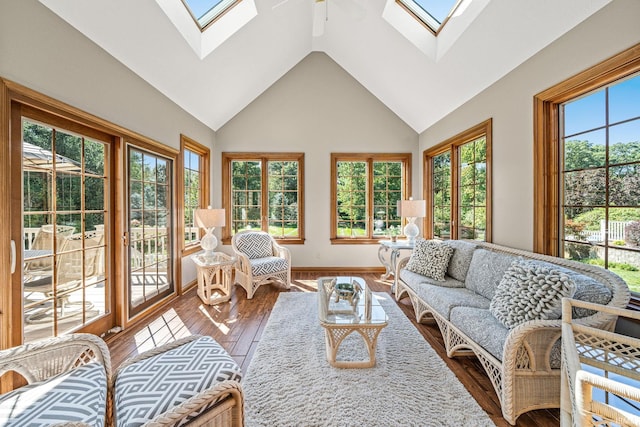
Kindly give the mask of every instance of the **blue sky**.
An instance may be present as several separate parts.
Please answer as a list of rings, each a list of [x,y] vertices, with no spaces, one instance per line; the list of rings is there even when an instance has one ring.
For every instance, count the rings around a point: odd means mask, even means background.
[[[429,13],[441,23],[446,18],[453,7],[456,4],[457,0],[415,0],[413,1],[423,9]]]
[[[630,119],[639,119],[632,122],[610,127],[610,136],[611,142],[625,142],[640,141],[640,74],[608,87],[609,105],[609,123],[613,124]],[[605,125],[606,121],[606,90],[602,89],[565,105],[565,135],[571,135]],[[600,144],[604,143],[604,131],[597,131],[584,135],[577,136],[576,139],[587,139]]]
[[[221,2],[223,0],[185,0],[191,10],[195,16],[199,19],[207,12]]]

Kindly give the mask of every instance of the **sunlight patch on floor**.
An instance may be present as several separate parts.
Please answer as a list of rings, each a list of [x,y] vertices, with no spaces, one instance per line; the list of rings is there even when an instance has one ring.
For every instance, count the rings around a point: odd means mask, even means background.
[[[199,308],[200,312],[223,334],[227,336],[230,331],[230,329],[223,323],[219,322],[212,318],[208,311],[207,310],[203,305],[200,305]]]
[[[294,280],[296,281],[292,281],[291,285],[297,288],[302,291],[307,292],[316,292],[317,290],[317,281],[315,280]]]
[[[142,330],[135,334],[135,342],[138,353],[155,348],[169,342],[192,335],[174,309],[170,309],[153,321]]]

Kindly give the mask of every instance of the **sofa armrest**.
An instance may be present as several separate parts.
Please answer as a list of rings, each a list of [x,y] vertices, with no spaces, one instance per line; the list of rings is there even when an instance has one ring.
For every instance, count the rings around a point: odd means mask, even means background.
[[[79,366],[95,361],[103,365],[108,379],[111,377],[111,367],[110,354],[106,343],[100,338],[91,334],[79,333],[45,339],[0,351],[0,376],[9,371],[14,371],[23,376],[29,384],[45,380],[49,378],[71,370]]]
[[[393,273],[396,275],[394,276],[399,278],[399,272],[406,267],[407,264],[410,259],[410,256],[406,256],[398,260],[396,264],[396,271]]]
[[[511,330],[504,344],[503,363],[505,375],[509,375],[512,372],[519,369],[541,371],[551,371],[556,369],[550,366],[550,357],[552,349],[555,344],[561,336],[561,319],[555,320],[537,320],[526,322],[515,327]]]

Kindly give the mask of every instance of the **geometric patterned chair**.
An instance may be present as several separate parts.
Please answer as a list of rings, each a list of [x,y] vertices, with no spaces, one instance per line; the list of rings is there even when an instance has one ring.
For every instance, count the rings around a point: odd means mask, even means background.
[[[104,426],[106,422],[108,395],[108,381],[111,375],[111,365],[109,351],[103,340],[91,334],[73,334],[43,340],[0,351],[0,375],[13,371],[21,375],[28,384],[0,396],[0,425],[12,425],[45,426],[68,423],[75,425]],[[8,424],[4,424],[1,420],[9,420]]]
[[[241,369],[226,351],[213,338],[202,336],[190,336],[148,351],[123,363],[115,373],[112,381],[113,387],[113,411],[114,425],[131,427],[144,425],[161,426],[181,425],[188,422],[190,426],[208,425],[223,426],[243,426],[243,396],[240,384]]]
[[[289,290],[291,279],[291,267],[290,252],[287,248],[277,244],[274,238],[266,232],[260,231],[245,230],[237,233],[232,238],[232,247],[237,257],[235,277],[235,282],[241,285],[247,292],[247,299],[251,299],[259,286],[276,281],[280,282]]]

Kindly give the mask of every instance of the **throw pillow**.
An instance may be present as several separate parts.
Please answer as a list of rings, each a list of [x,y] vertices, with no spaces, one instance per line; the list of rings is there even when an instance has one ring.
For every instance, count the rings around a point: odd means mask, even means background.
[[[407,264],[406,269],[411,271],[431,278],[437,281],[445,281],[445,275],[451,257],[453,253],[453,248],[449,246],[443,245],[436,241],[430,240],[418,240],[415,244],[413,252]]]
[[[563,297],[572,297],[577,287],[570,276],[564,272],[532,260],[517,259],[508,268],[498,286],[495,294],[490,304],[490,312],[509,329],[527,321],[558,319],[561,315],[561,301]]]

